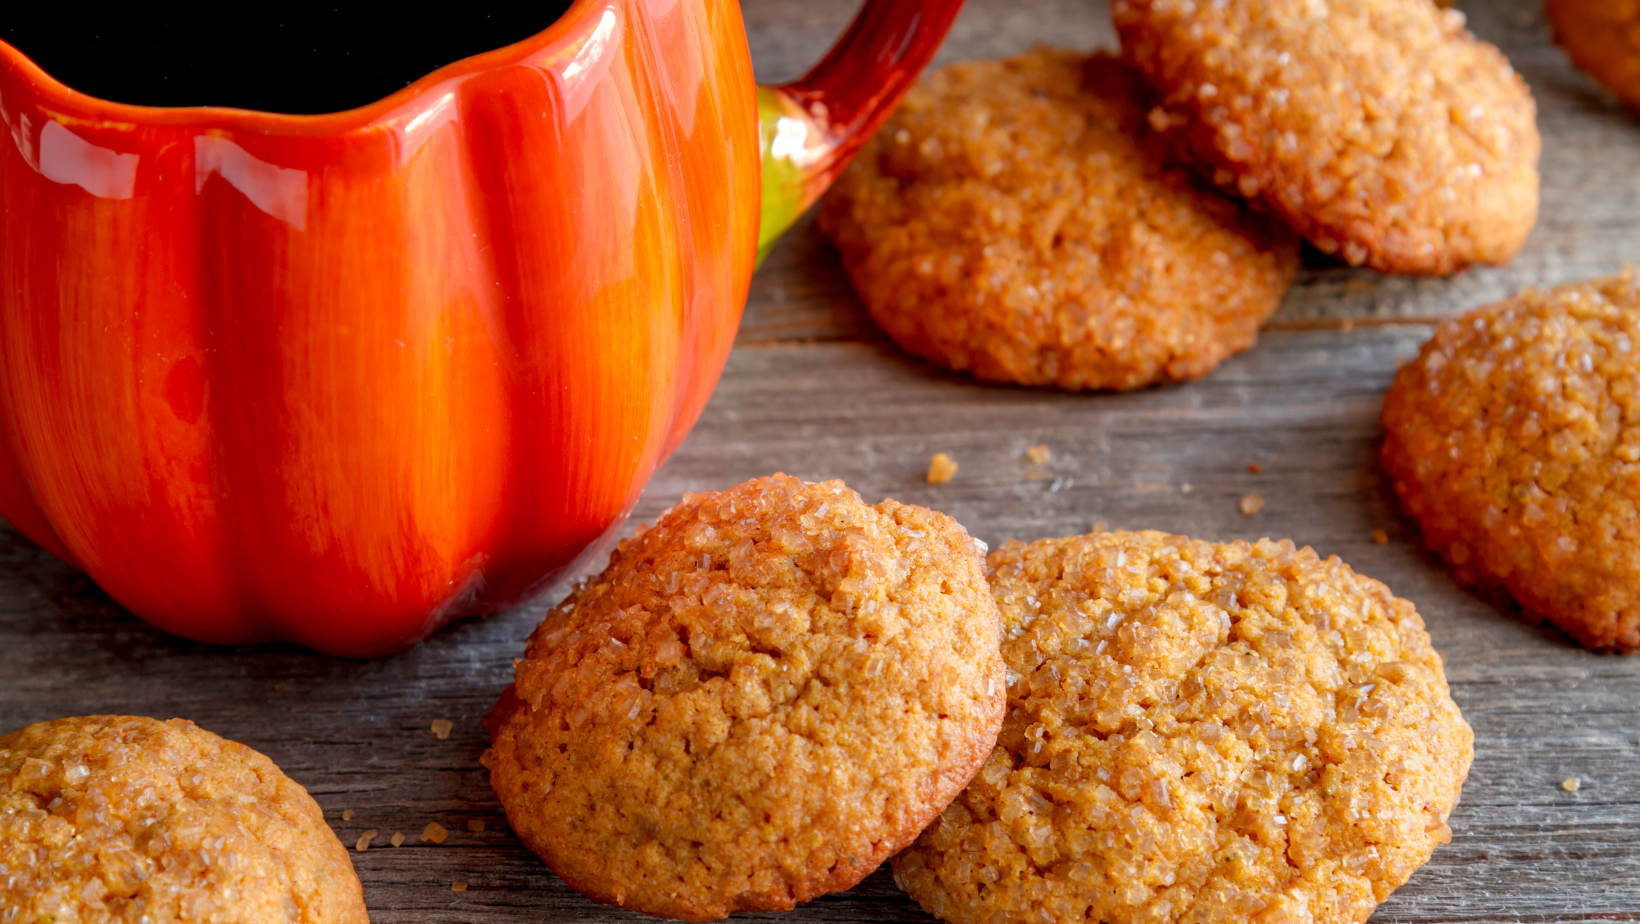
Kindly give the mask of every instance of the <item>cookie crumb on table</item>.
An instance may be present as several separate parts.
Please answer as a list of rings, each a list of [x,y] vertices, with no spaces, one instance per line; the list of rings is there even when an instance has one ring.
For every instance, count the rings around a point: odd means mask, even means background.
[[[447,829],[437,822],[430,822],[424,829],[420,837],[421,841],[439,844],[444,843],[447,838],[449,833]]]
[[[436,719],[431,724],[431,730],[439,740],[446,740],[453,728],[453,723],[445,719]]]
[[[1579,791],[1581,787],[1581,780],[1577,777],[1570,777],[1561,782],[1561,788],[1570,793],[1574,793]]]
[[[1051,457],[1051,450],[1047,445],[1043,444],[1029,446],[1026,451],[1026,455],[1030,462],[1037,465],[1041,465],[1047,463]]]
[[[471,832],[481,832],[485,830],[485,822],[480,819],[470,819],[466,825],[467,829]]]
[[[452,882],[451,889],[452,892],[466,892],[469,884],[465,881],[457,881]]]
[[[932,456],[926,477],[928,482],[934,484],[941,484],[951,481],[958,469],[958,465],[948,453],[940,452]]]
[[[390,842],[393,847],[400,847],[404,843],[406,839],[403,833],[395,831],[390,840]]]
[[[378,833],[378,829],[368,829],[360,834],[355,846],[356,851],[363,852],[367,850]]]
[[[1239,503],[1239,508],[1244,515],[1249,516],[1257,515],[1264,507],[1266,502],[1261,495],[1255,493],[1251,493],[1242,497]]]

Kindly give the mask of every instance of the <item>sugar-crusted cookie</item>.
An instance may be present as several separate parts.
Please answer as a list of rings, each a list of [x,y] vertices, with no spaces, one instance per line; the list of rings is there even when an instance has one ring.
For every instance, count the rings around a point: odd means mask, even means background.
[[[1525,293],[1442,323],[1417,358],[1402,367],[1384,401],[1382,461],[1407,511],[1420,522],[1426,544],[1442,556],[1462,584],[1505,590],[1529,610],[1549,618],[1589,648],[1632,652],[1640,647],[1640,357],[1640,276],[1628,274]]]
[[[954,924],[1030,921],[1185,922],[1270,920],[1360,923],[1450,835],[1446,824],[1472,757],[1472,734],[1449,695],[1440,660],[1413,605],[1338,561],[1280,542],[1214,544],[1155,532],[1119,532],[1007,545],[991,555],[992,583],[1003,617],[1009,684],[1008,712],[997,747],[971,785],[894,863],[897,882],[932,913]]]
[[[959,63],[928,74],[827,194],[820,225],[837,245],[856,290],[878,324],[908,351],[981,378],[1071,389],[1126,389],[1199,377],[1255,341],[1259,324],[1275,311],[1298,266],[1298,238],[1276,221],[1250,212],[1175,164],[1144,123],[1152,92],[1133,71],[1111,57],[1039,50],[1008,60]]]
[[[167,722],[138,717],[92,716],[41,722],[0,738],[0,921],[115,921],[157,923],[228,920],[242,924],[366,924],[361,888],[345,850],[311,797],[262,754],[176,718]]]
[[[997,615],[977,545],[955,521],[935,511],[888,501],[870,507],[839,481],[810,484],[777,474],[712,494],[693,495],[617,550],[607,570],[572,593],[533,633],[512,685],[489,720],[494,745],[484,759],[514,830],[568,883],[594,899],[661,916],[704,922],[740,910],[776,910],[854,884],[913,838],[969,780],[991,749],[1001,718],[1004,690]]]
[[[1545,9],[1557,42],[1564,48],[1575,65],[1603,84],[1631,109],[1640,109],[1640,4],[1618,0],[1546,0]]]
[[[1497,48],[1470,35],[1458,10],[1440,10],[1428,0],[1231,0],[1211,3],[1188,0],[1113,0],[1113,10],[1125,58],[1139,67],[1164,95],[1151,117],[1222,186],[1265,204],[1326,252],[1389,273],[1446,274],[1474,263],[1505,263],[1520,249],[1536,221],[1540,141],[1531,93]]]

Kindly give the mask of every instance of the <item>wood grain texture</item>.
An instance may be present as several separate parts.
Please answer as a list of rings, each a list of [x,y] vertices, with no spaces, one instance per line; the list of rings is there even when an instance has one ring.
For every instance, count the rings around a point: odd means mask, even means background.
[[[1309,268],[1258,346],[1197,384],[1124,395],[1081,395],[985,385],[914,360],[883,340],[853,298],[833,253],[806,222],[781,244],[755,280],[739,343],[702,422],[645,493],[635,519],[651,519],[682,495],[781,470],[809,478],[841,477],[872,501],[886,496],[947,510],[987,542],[1077,533],[1093,526],[1161,528],[1210,539],[1282,535],[1342,558],[1416,603],[1447,662],[1455,697],[1477,733],[1475,764],[1452,822],[1455,839],[1381,908],[1375,921],[1483,922],[1640,920],[1640,659],[1589,655],[1559,633],[1458,590],[1399,514],[1375,464],[1380,399],[1395,370],[1429,334],[1428,321],[1521,288],[1610,272],[1640,253],[1640,125],[1573,69],[1548,39],[1534,0],[1466,4],[1476,31],[1504,47],[1535,89],[1546,144],[1540,227],[1514,264],[1442,280],[1406,280],[1320,265]],[[281,646],[220,650],[154,632],[11,530],[0,528],[0,731],[63,715],[111,712],[184,717],[265,752],[314,794],[346,844],[370,827],[381,831],[370,851],[352,854],[375,922],[638,921],[640,916],[592,904],[564,886],[510,834],[477,761],[486,741],[478,722],[510,677],[510,664],[546,604],[452,627],[410,652],[375,662],[340,661]],[[1089,0],[971,0],[940,59],[1009,54],[1041,41],[1083,47],[1112,40],[1104,6]],[[852,10],[806,0],[745,0],[753,56],[766,80],[795,76],[820,54]],[[778,917],[807,922],[930,921],[881,871],[858,887]],[[955,480],[937,487],[922,480],[930,455],[942,450],[961,464]],[[429,820],[451,829],[443,846],[418,841]],[[1268,502],[1251,518],[1237,504],[1251,492]],[[1052,458],[1033,466],[1024,450],[1046,443]],[[428,730],[439,717],[456,723],[447,741]],[[404,847],[386,846],[394,830],[407,835]],[[1559,786],[1568,776],[1583,782],[1576,794]]]

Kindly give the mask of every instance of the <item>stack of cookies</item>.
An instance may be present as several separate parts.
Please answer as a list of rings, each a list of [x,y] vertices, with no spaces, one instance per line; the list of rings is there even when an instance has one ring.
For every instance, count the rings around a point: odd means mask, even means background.
[[[1340,562],[1284,542],[1212,544],[1159,533],[1106,533],[1007,545],[990,555],[943,513],[888,501],[871,507],[839,482],[809,484],[778,474],[685,501],[616,551],[607,570],[579,587],[535,630],[512,685],[488,720],[494,745],[484,758],[513,828],[569,883],[595,899],[661,916],[704,922],[741,910],[777,910],[854,884],[892,855],[897,882],[933,914],[954,924],[993,922],[1263,920],[1362,921],[1450,836],[1446,823],[1472,758],[1472,735],[1449,695],[1441,664],[1414,606]]]
[[[1255,341],[1258,326],[1276,310],[1299,265],[1301,238],[1322,254],[1387,273],[1448,274],[1476,263],[1505,263],[1520,249],[1536,220],[1540,142],[1531,92],[1496,48],[1469,35],[1460,14],[1424,0],[1268,0],[1211,4],[1184,0],[1115,0],[1122,59],[1038,50],[1010,60],[960,63],[928,75],[829,193],[820,217],[862,299],[882,328],[911,352],[986,379],[1074,389],[1126,389],[1199,377]]]

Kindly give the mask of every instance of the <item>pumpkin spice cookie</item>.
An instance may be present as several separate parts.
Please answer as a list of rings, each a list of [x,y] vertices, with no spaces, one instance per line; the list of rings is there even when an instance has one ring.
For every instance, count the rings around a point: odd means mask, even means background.
[[[1551,620],[1591,649],[1632,652],[1640,648],[1640,319],[1640,276],[1628,274],[1523,294],[1442,323],[1416,359],[1401,367],[1384,403],[1382,460],[1407,511],[1421,524],[1426,544],[1442,556],[1462,584],[1506,592],[1527,609]]]
[[[1117,532],[1005,545],[988,559],[1003,620],[1009,678],[1008,711],[997,747],[969,788],[893,863],[897,882],[931,913],[954,924],[1027,921],[1176,922],[1284,921],[1361,922],[1451,835],[1446,824],[1472,757],[1472,734],[1449,695],[1441,664],[1414,606],[1340,562],[1284,542],[1214,544],[1155,532]]]
[[[1632,109],[1640,109],[1640,4],[1626,0],[1547,0],[1546,13],[1556,40],[1566,51],[1575,65],[1595,78]]]
[[[251,924],[366,924],[360,884],[347,855],[311,797],[263,755],[176,718],[166,722],[137,717],[95,716],[44,721],[0,738],[0,921],[121,921],[138,922],[229,921]]]
[[[870,507],[839,481],[811,484],[779,474],[714,493],[694,495],[618,548],[605,572],[575,590],[534,632],[510,686],[488,721],[494,745],[483,759],[513,828],[566,882],[594,899],[661,916],[704,922],[744,910],[777,910],[856,883],[911,840],[969,780],[990,750],[1001,720],[1004,691],[997,612],[986,583],[980,550],[959,524],[941,513],[888,501]]]
[[[820,225],[837,245],[856,290],[878,324],[908,351],[984,379],[1075,389],[1127,389],[1200,377],[1255,341],[1259,324],[1275,311],[1298,266],[1298,239],[1289,230],[1210,189],[1188,168],[1168,164],[1168,153],[1144,124],[1151,92],[1134,72],[1112,57],[1039,50],[1009,60],[959,63],[927,75],[840,178],[824,201]]]
[[[1536,221],[1540,141],[1531,92],[1498,50],[1467,32],[1461,12],[1439,9],[1427,0],[1237,0],[1210,3],[1187,0],[1113,0],[1113,11],[1124,55],[1158,86],[1165,99],[1149,117],[1223,187],[1263,202],[1326,252],[1389,273],[1448,274],[1474,263],[1505,263],[1519,250]]]

